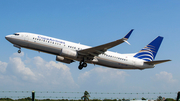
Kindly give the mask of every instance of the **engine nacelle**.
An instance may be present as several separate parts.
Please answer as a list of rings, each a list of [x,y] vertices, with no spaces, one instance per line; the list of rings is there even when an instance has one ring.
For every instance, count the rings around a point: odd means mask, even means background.
[[[65,49],[63,48],[60,53],[61,56],[69,58],[77,58],[77,54],[78,56],[77,51],[72,50],[68,49]]]
[[[56,61],[58,61],[70,64],[71,63],[75,61],[59,56],[56,56]]]

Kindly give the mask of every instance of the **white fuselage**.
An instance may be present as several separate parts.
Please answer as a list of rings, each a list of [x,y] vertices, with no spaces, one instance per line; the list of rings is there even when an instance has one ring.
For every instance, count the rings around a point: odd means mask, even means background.
[[[9,35],[5,38],[17,47],[22,47],[35,50],[52,54],[57,56],[61,56],[60,52],[61,52],[62,49],[69,50],[77,51],[89,48],[91,47],[80,44],[67,41],[50,37],[42,35],[30,33],[20,32],[21,33],[16,33],[16,35]],[[86,61],[89,63],[96,64],[113,68],[122,69],[141,69],[152,68],[155,66],[153,65],[144,64],[144,60],[143,60],[133,57],[133,54],[120,54],[115,52],[107,51],[106,52],[97,56],[96,56],[92,58],[94,59]],[[81,59],[77,57],[78,58],[69,57],[65,57],[72,60],[81,61]]]

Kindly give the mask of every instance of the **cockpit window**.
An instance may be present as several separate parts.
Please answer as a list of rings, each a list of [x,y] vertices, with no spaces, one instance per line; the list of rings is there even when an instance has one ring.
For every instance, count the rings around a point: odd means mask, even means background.
[[[14,34],[14,35],[19,36],[19,34],[15,33]]]

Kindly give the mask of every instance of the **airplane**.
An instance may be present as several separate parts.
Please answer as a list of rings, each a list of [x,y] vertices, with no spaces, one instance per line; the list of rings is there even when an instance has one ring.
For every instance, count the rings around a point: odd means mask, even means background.
[[[50,37],[38,34],[31,33],[25,32],[19,32],[15,33],[12,35],[7,35],[5,38],[15,46],[13,47],[15,47],[19,48],[18,53],[21,53],[21,47],[51,54],[56,55],[56,61],[57,61],[69,64],[76,61],[79,61],[79,64],[78,69],[80,70],[86,67],[87,67],[87,63],[104,66],[107,67],[119,69],[137,69],[141,70],[145,69],[154,68],[156,64],[159,64],[164,62],[171,61],[172,60],[154,60],[163,39],[163,37],[159,36],[139,51],[139,52],[131,54],[122,54],[115,52],[108,51],[108,48],[109,49],[120,44],[124,42],[131,44],[126,40],[128,40],[130,36],[134,29],[131,29],[123,38],[101,45],[93,47],[88,46],[80,44],[81,43],[76,43],[55,38]]]

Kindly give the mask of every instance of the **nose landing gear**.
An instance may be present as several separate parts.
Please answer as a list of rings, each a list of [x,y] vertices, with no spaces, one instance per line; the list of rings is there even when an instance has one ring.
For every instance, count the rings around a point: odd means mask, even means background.
[[[20,50],[19,48],[18,53],[21,53],[21,49]]]
[[[21,53],[21,47],[18,45],[14,44],[13,46],[19,48],[18,53]]]

